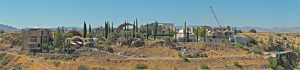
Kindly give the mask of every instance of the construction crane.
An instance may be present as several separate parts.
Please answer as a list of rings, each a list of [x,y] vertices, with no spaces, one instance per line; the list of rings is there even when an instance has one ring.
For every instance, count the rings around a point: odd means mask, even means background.
[[[213,9],[212,10],[212,6],[210,6],[210,9],[212,13],[213,14],[215,19],[221,28],[222,28],[222,26],[215,13]]]

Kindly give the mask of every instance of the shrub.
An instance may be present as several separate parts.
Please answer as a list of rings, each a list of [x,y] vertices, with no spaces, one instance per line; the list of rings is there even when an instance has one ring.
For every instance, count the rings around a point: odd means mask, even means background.
[[[147,69],[147,65],[142,63],[138,63],[140,64],[136,64],[135,67],[137,69]]]
[[[22,64],[20,63],[18,63],[14,65],[14,69],[12,70],[22,70]]]
[[[268,61],[269,62],[268,67],[274,69],[276,68],[277,64],[277,60],[274,58],[269,58]]]
[[[276,69],[277,70],[285,70],[285,68],[281,66],[277,66]]]
[[[9,60],[6,58],[2,58],[2,60],[0,61],[2,65],[4,65],[8,64]]]
[[[114,51],[112,47],[108,47],[107,50],[108,52],[113,53]]]
[[[208,69],[209,68],[207,64],[201,64],[201,69]]]
[[[56,66],[56,67],[60,65],[60,61],[56,61],[56,60],[51,63]]]
[[[186,62],[189,62],[189,59],[185,56],[181,58]]]
[[[249,32],[254,33],[256,33],[256,30],[254,29],[250,29]]]
[[[105,68],[99,67],[96,67],[92,68],[92,70],[107,70]]]
[[[234,62],[234,65],[240,68],[242,68],[242,66],[243,65],[239,64],[239,62]]]
[[[254,46],[249,50],[253,53],[258,54],[263,54],[263,50],[261,48],[263,47],[259,46],[256,45]]]
[[[87,66],[83,65],[79,65],[77,69],[80,70],[88,70],[89,68]]]
[[[240,44],[236,44],[235,47],[241,49],[245,50],[246,49],[245,46],[244,46]]]

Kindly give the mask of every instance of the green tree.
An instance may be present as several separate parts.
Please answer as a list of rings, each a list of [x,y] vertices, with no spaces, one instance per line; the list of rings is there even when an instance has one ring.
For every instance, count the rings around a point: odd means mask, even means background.
[[[194,30],[193,29],[193,33],[202,37],[204,37],[206,33],[206,30],[203,28],[198,28]]]
[[[254,29],[250,29],[249,32],[254,33],[256,33],[256,30]]]
[[[149,32],[149,24],[147,22],[146,29],[146,37],[148,40]]]
[[[158,23],[159,22],[155,21],[154,30],[154,40],[156,40],[156,37],[158,29]]]
[[[84,20],[83,32],[83,37],[86,38],[87,34],[87,30],[86,23]]]
[[[64,34],[62,30],[61,28],[60,30],[59,26],[56,31],[54,33],[54,38],[53,45],[55,48],[62,47],[64,40]]]
[[[109,26],[107,21],[105,21],[105,38],[109,37],[108,36],[108,32],[109,30],[108,26]]]

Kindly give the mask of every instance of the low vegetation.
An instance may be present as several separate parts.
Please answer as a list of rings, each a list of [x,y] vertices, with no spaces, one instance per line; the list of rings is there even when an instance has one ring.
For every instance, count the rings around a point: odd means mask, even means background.
[[[201,69],[208,69],[209,68],[207,64],[201,64]]]
[[[138,69],[147,69],[148,68],[146,64],[140,63],[139,63],[135,65],[135,68]]]
[[[61,64],[60,61],[55,60],[55,61],[52,62],[52,64],[56,66],[56,67],[60,65]]]
[[[14,69],[12,70],[22,70],[22,63],[18,63],[14,65]]]
[[[83,65],[79,65],[77,69],[80,70],[89,70],[89,68],[87,66]]]
[[[238,62],[234,62],[234,65],[239,68],[242,68],[242,65]]]
[[[9,60],[5,57],[6,53],[0,53],[0,61],[1,65],[5,65],[8,64]]]

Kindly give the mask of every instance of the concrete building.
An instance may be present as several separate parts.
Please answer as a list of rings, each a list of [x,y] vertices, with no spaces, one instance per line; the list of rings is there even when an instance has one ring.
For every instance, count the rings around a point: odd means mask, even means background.
[[[188,40],[188,42],[193,42],[197,41],[197,39],[196,35],[192,32],[188,30],[189,31],[185,31],[188,33],[184,34],[184,30],[182,29],[178,31],[176,35],[177,36],[173,36],[177,38],[174,38],[179,42],[185,42],[186,40],[185,40],[187,35],[188,36],[189,36],[187,40]]]
[[[229,30],[225,30],[222,28],[214,28],[213,31],[207,31],[204,42],[209,43],[225,43],[233,46],[235,44],[235,40],[233,39],[235,39],[234,35],[235,35],[233,31]]]
[[[42,47],[47,47],[50,41],[51,35],[50,31],[49,29],[41,28],[26,28],[28,29],[24,29],[22,30],[23,40],[23,44],[22,44],[25,48],[30,50],[31,51],[41,51],[42,49]]]
[[[173,23],[158,23],[157,32],[158,35],[163,34],[168,32],[168,29],[172,30],[176,30],[176,28]],[[155,28],[154,30],[155,24],[156,23],[152,23],[148,24],[149,33],[150,35],[154,35],[154,34],[155,30],[154,32]],[[140,29],[141,31],[145,31],[146,33],[147,26],[145,25],[141,26]]]

